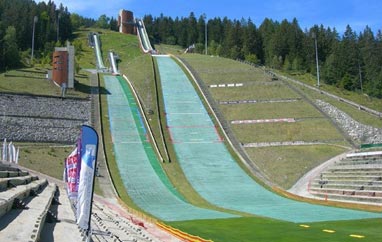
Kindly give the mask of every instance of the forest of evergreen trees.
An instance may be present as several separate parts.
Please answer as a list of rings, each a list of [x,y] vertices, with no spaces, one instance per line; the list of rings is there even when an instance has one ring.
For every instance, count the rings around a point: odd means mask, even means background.
[[[36,15],[37,21],[35,25],[35,43],[36,57],[43,57],[48,54],[46,50],[51,52],[56,43],[68,39],[72,33],[72,27],[68,10],[62,4],[58,7],[52,2],[47,3],[41,2],[37,4],[31,0],[0,0],[0,70],[21,66],[21,62],[28,59],[27,56],[31,54],[32,42],[33,21]],[[59,33],[57,36],[57,26],[59,22]]]
[[[265,19],[258,28],[250,19],[232,20],[225,17],[209,19],[207,24],[208,32],[208,54],[244,60],[278,69],[303,73],[308,72],[316,75],[315,37],[317,42],[320,71],[321,78],[325,83],[335,85],[344,89],[366,93],[371,96],[382,98],[382,34],[381,30],[374,34],[367,25],[362,33],[357,33],[348,25],[342,36],[333,28],[315,25],[309,29],[302,30],[296,18],[291,21],[285,20],[281,22]],[[195,43],[197,52],[204,53],[205,29],[206,20],[202,14],[198,19],[192,12],[187,18],[173,18],[164,16],[154,17],[146,15],[144,19],[148,34],[154,43],[161,43],[173,45],[179,45],[185,48]]]
[[[47,64],[51,62],[52,53],[55,46],[65,46],[67,41],[73,38],[73,32],[80,27],[85,27],[116,28],[116,20],[110,19],[103,15],[97,21],[90,18],[85,18],[75,13],[71,13],[61,3],[58,7],[53,1],[35,3],[33,0],[0,0],[0,71],[2,71],[26,65],[30,65],[33,26],[34,18],[37,17],[37,22],[35,23],[34,54],[35,62],[43,63]]]

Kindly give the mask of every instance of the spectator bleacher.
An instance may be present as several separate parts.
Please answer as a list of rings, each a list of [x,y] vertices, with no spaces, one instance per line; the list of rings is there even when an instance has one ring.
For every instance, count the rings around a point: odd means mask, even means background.
[[[147,232],[144,224],[136,223],[130,218],[123,216],[117,212],[112,210],[106,206],[96,201],[93,204],[92,222],[95,233],[92,237],[94,241],[139,241],[145,242],[160,241]]]
[[[0,241],[53,241],[48,238],[54,238],[53,231],[66,230],[62,234],[62,238],[56,237],[54,241],[81,241],[84,239],[74,222],[74,215],[71,209],[70,204],[64,201],[65,196],[60,196],[60,191],[57,185],[53,183],[49,183],[46,179],[40,179],[38,176],[30,175],[28,171],[24,171],[20,169],[15,165],[7,162],[0,162]],[[49,234],[49,226],[55,228],[51,230],[52,234]]]
[[[382,152],[364,152],[362,153],[355,153],[349,155],[324,171],[320,173],[320,175],[311,181],[309,192],[315,196],[331,200],[335,200],[382,205]]]
[[[57,181],[57,184],[40,177],[40,175],[33,175],[31,171],[27,171],[14,164],[0,161],[0,241],[36,241],[47,242],[74,241],[78,242],[86,240],[86,234],[77,226],[73,209],[64,187],[64,183]],[[131,215],[125,214],[106,205],[99,199],[95,199],[93,203],[92,218],[92,241],[141,241],[145,242],[160,241],[164,241],[157,238],[158,234],[153,235],[151,225],[139,221]],[[179,240],[163,232],[156,232],[167,241],[179,241]],[[146,227],[150,226],[151,230]]]

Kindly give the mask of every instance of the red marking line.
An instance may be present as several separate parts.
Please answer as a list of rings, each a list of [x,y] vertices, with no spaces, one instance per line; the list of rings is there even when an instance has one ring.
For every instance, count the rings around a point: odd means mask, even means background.
[[[224,140],[220,135],[216,126],[214,126],[215,130],[216,133],[219,138],[218,142],[219,140],[219,142],[223,142]]]
[[[174,141],[174,140],[171,132],[169,127],[166,127],[168,134],[169,132],[170,138],[170,142],[172,143],[177,143],[175,142]]]

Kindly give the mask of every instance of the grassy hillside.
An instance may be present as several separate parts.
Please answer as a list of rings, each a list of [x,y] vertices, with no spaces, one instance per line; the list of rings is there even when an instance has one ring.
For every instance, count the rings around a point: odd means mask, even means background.
[[[288,188],[302,175],[315,166],[345,150],[337,145],[349,146],[338,131],[315,109],[297,93],[288,88],[278,81],[274,81],[261,70],[226,59],[194,55],[185,55],[186,59],[197,71],[207,85],[223,83],[241,82],[250,86],[242,92],[233,92],[214,90],[210,92],[218,100],[234,100],[246,98],[263,99],[272,99],[291,98],[298,99],[295,106],[285,103],[265,103],[253,105],[219,106],[227,121],[238,119],[259,119],[289,116],[303,121],[289,125],[284,124],[275,127],[267,125],[251,126],[247,130],[239,126],[233,128],[239,139],[246,142],[285,141],[302,140],[311,141],[315,139],[328,142],[324,145],[248,148],[247,152],[256,164],[276,183]],[[361,241],[378,241],[382,239],[380,231],[381,219],[372,219],[356,221],[341,221],[309,224],[311,228],[303,228],[297,224],[256,217],[245,217],[234,219],[193,221],[169,223],[173,226],[206,239],[217,241],[304,241],[308,238],[312,241],[354,241],[350,234],[366,236]],[[154,79],[153,64],[151,58],[140,51],[136,36],[126,35],[102,30],[101,37],[105,62],[107,51],[113,49],[120,57],[119,69],[132,81],[137,89],[162,154],[164,153],[164,147],[160,137],[157,102]],[[62,160],[71,151],[70,147],[54,147],[26,144],[19,144],[25,147],[22,152],[22,161],[25,166],[61,178],[61,173],[56,168],[62,165]],[[199,196],[188,183],[175,159],[175,156],[170,146],[170,155],[174,162],[161,164],[173,183],[191,203],[206,207],[212,207]],[[122,184],[114,159],[109,130],[107,125],[108,121],[106,101],[107,92],[102,94],[102,117],[107,156],[114,183],[121,197],[130,207],[139,210],[130,199]],[[28,92],[35,94],[45,93],[49,88],[42,84],[41,73],[36,73],[36,82],[42,85],[31,91],[25,83],[33,78],[23,78],[20,82],[23,86],[18,88],[12,87],[13,81],[0,78],[0,91]],[[82,69],[95,68],[94,53],[86,45],[88,29],[77,33],[77,39],[83,43],[83,52],[78,61]],[[380,121],[348,107],[341,107],[342,111],[349,108],[351,114],[357,116],[358,120],[365,120],[378,126]],[[86,71],[82,70],[77,77],[85,88],[89,83]],[[88,96],[87,92],[82,89],[75,91],[74,96]],[[54,160],[53,167],[44,165],[46,160]],[[319,94],[304,92],[313,99]],[[324,233],[324,229],[336,230],[336,233]],[[162,50],[172,49],[166,45]],[[174,53],[180,53],[177,48]]]
[[[293,142],[297,141],[312,142],[319,142],[325,144],[311,145],[298,147],[294,146],[284,146],[261,148],[245,148],[248,155],[257,166],[263,168],[263,172],[276,184],[286,189],[290,188],[306,171],[334,156],[347,150],[338,146],[350,147],[343,136],[321,112],[311,105],[310,101],[296,92],[280,80],[274,80],[261,69],[229,59],[194,54],[180,55],[186,61],[192,66],[206,86],[213,85],[235,83],[242,83],[243,87],[219,88],[208,88],[208,91],[215,101],[216,107],[223,115],[228,126],[242,144],[272,142]],[[234,120],[248,120],[279,119],[281,118],[293,118],[297,122],[289,123],[230,124]],[[219,104],[223,101],[240,101],[247,100],[255,101],[258,103],[236,104]],[[278,166],[278,161],[282,161],[282,165]],[[284,101],[285,99],[292,100],[291,102]],[[304,164],[295,165],[300,162]]]

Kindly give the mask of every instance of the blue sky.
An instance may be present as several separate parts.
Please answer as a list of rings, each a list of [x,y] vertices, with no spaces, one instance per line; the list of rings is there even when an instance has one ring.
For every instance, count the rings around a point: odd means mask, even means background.
[[[315,24],[322,24],[326,27],[335,27],[339,33],[343,33],[348,23],[357,33],[363,30],[367,24],[372,29],[374,33],[382,29],[382,0],[283,0],[214,0],[106,0],[53,0],[57,4],[62,3],[67,6],[70,12],[97,19],[100,15],[105,14],[110,17],[112,16],[116,18],[119,10],[124,9],[132,11],[135,17],[142,17],[147,14],[154,16],[158,16],[162,13],[166,16],[177,17],[188,17],[190,12],[194,12],[197,17],[204,13],[210,18],[227,16],[230,19],[250,18],[258,27],[266,17],[276,20],[281,21],[285,19],[291,20],[296,17],[302,29],[311,27]]]

